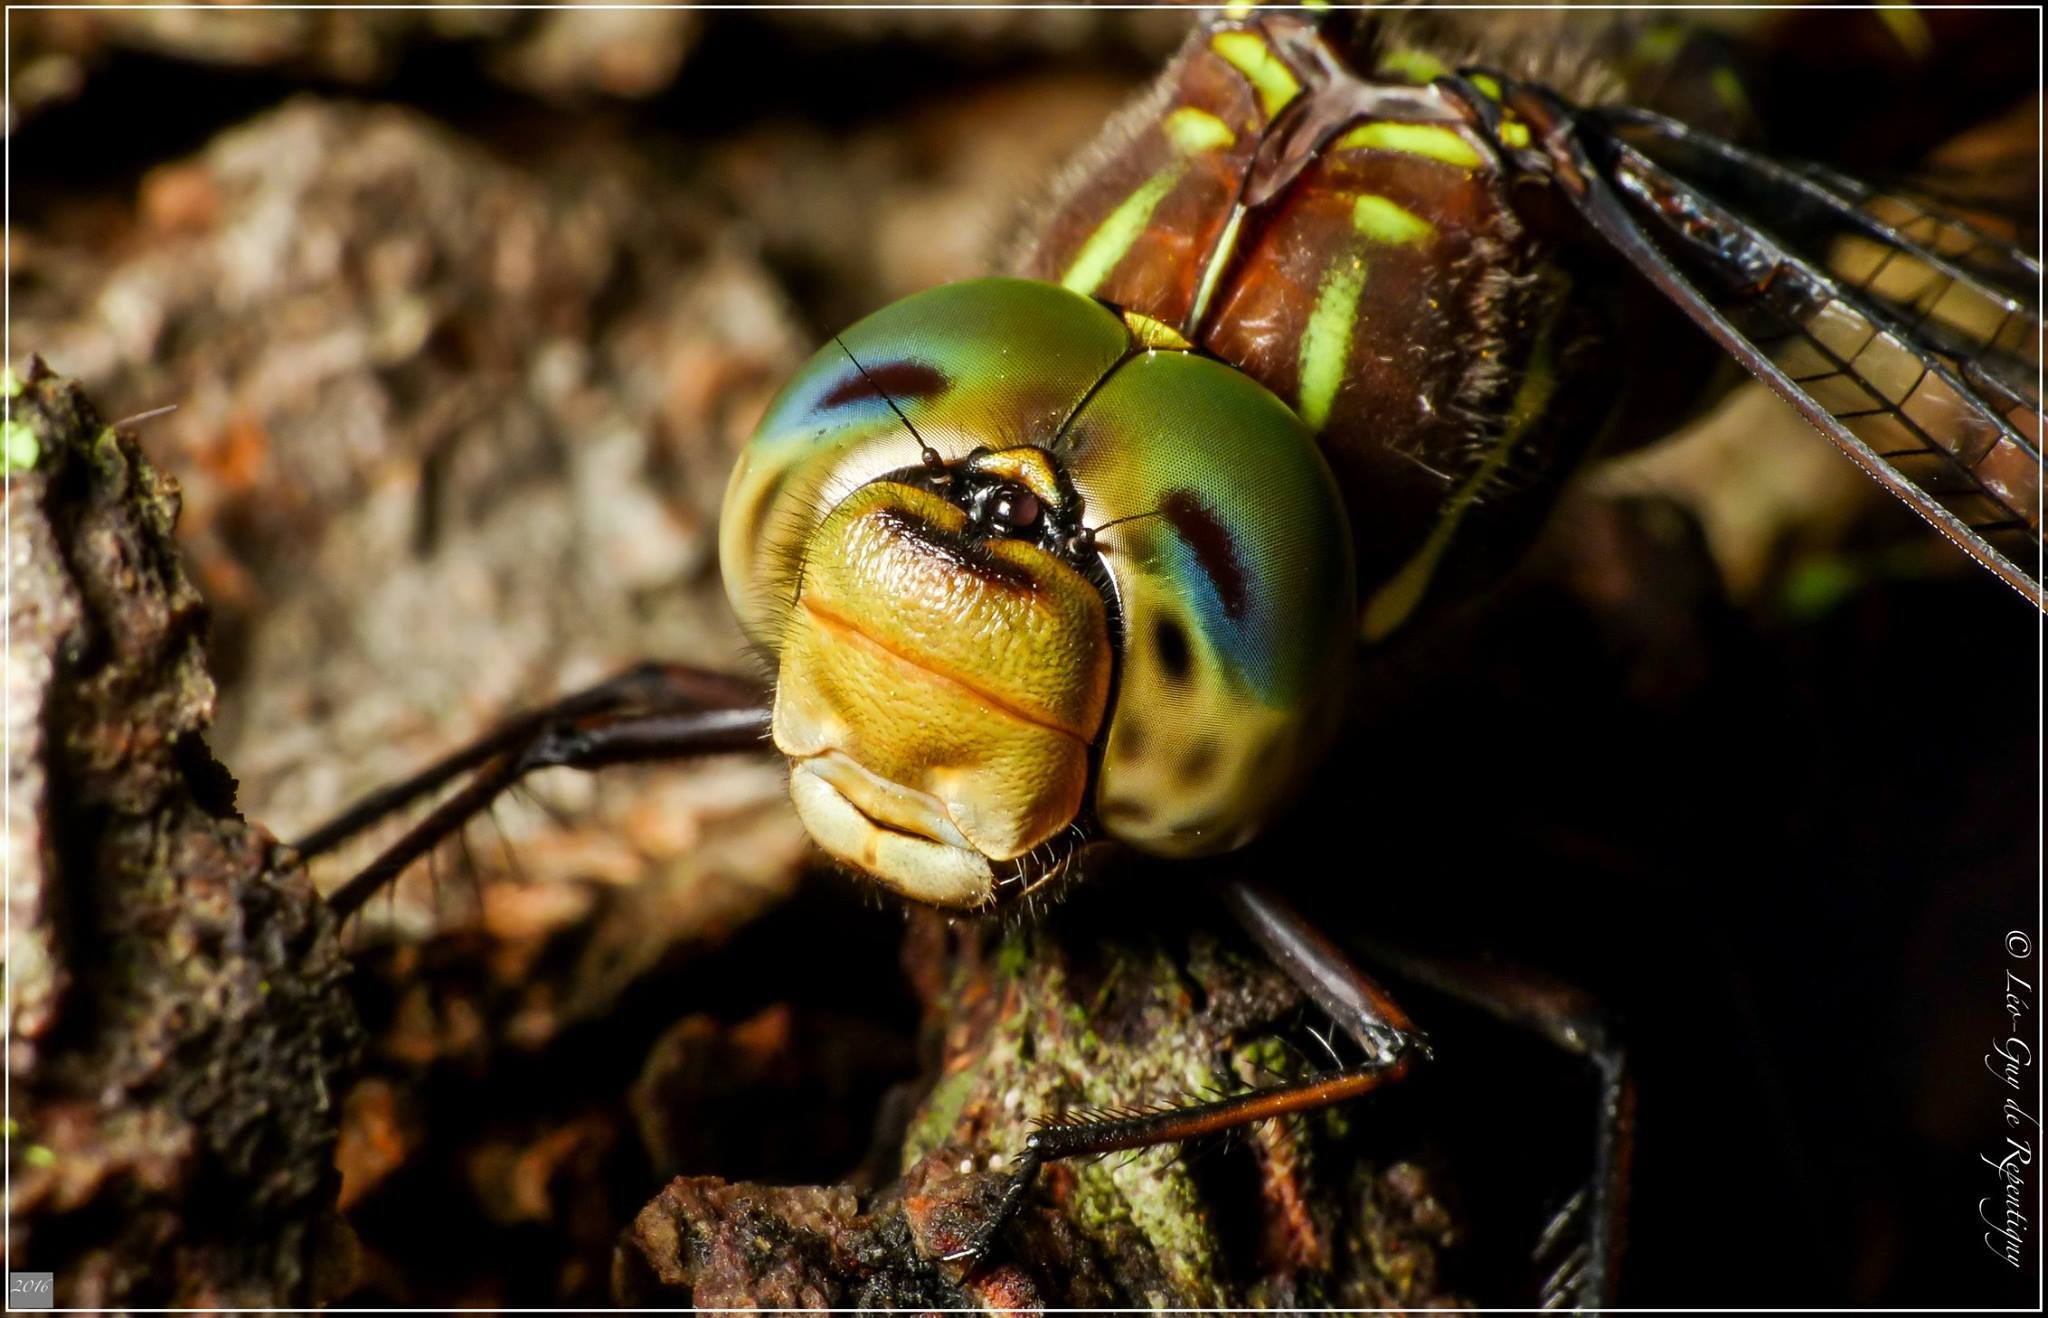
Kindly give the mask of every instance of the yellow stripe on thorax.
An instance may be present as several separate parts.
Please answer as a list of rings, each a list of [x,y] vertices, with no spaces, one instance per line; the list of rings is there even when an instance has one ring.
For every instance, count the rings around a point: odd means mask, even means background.
[[[1382,120],[1363,124],[1339,136],[1333,144],[1336,150],[1367,148],[1390,150],[1423,157],[1465,168],[1475,168],[1482,164],[1482,158],[1476,148],[1454,129],[1443,125]]]
[[[1385,197],[1373,194],[1360,194],[1355,199],[1353,209],[1353,225],[1357,232],[1374,241],[1389,245],[1416,245],[1433,239],[1436,235],[1435,224]]]
[[[1315,303],[1302,335],[1298,371],[1299,414],[1312,431],[1320,431],[1327,421],[1348,363],[1358,304],[1366,276],[1365,260],[1355,256],[1333,262],[1321,281]]]
[[[1234,145],[1237,139],[1233,130],[1218,116],[1198,108],[1184,106],[1169,112],[1163,120],[1162,128],[1169,141],[1181,155],[1192,155],[1207,150]]]
[[[1355,254],[1348,260],[1339,257],[1325,272],[1301,340],[1298,364],[1298,412],[1311,429],[1319,432],[1327,422],[1347,370],[1366,273],[1365,258]],[[1360,193],[1353,201],[1353,225],[1357,233],[1368,241],[1386,246],[1414,246],[1434,240],[1437,231],[1433,223],[1381,195]]]
[[[1426,84],[1449,74],[1451,70],[1442,60],[1430,53],[1412,48],[1397,47],[1386,51],[1381,57],[1375,69],[1376,74],[1395,77],[1419,85]]]
[[[1061,281],[1067,289],[1091,296],[1136,242],[1148,223],[1153,212],[1178,181],[1184,167],[1177,161],[1154,174],[1122,201],[1085,241]]]
[[[1250,31],[1230,30],[1216,33],[1211,37],[1210,46],[1219,56],[1243,74],[1258,96],[1263,110],[1269,120],[1300,93],[1301,87],[1295,75],[1259,34]]]
[[[1194,107],[1180,107],[1168,113],[1161,122],[1162,133],[1178,158],[1151,176],[1120,203],[1085,240],[1060,282],[1067,288],[1091,296],[1141,237],[1154,211],[1179,182],[1185,170],[1185,158],[1235,144],[1237,134],[1219,117]]]

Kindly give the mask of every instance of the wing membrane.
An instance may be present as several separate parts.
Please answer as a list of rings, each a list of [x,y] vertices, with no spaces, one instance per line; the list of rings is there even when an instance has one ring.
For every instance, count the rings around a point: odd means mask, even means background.
[[[1609,110],[1582,116],[1558,149],[1569,154],[1570,192],[1586,219],[1736,358],[1784,397],[1867,471],[1978,560],[2043,608],[2039,386],[2042,320],[2035,296],[2040,267],[2034,258],[1964,215],[1928,199],[1875,189],[1823,170],[1782,165],[1646,112]]]

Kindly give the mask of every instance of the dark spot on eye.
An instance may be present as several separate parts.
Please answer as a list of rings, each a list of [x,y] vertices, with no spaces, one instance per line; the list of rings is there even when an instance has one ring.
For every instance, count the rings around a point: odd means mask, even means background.
[[[1118,724],[1114,739],[1115,748],[1120,755],[1135,758],[1143,756],[1145,738],[1142,725],[1134,719],[1126,719]]]
[[[1188,680],[1192,664],[1186,633],[1178,622],[1170,618],[1162,618],[1155,621],[1153,629],[1153,643],[1160,663],[1168,679],[1178,684]]]
[[[1191,491],[1181,489],[1168,492],[1161,502],[1161,512],[1194,554],[1199,565],[1215,586],[1227,617],[1234,620],[1242,617],[1248,602],[1247,580],[1233,537],[1227,528]]]
[[[1178,767],[1178,775],[1184,787],[1197,785],[1209,777],[1215,768],[1219,751],[1217,743],[1211,739],[1204,739],[1195,745],[1181,761]]]
[[[865,375],[856,372],[841,381],[821,400],[820,407],[830,408],[883,396],[900,403],[906,399],[934,397],[946,391],[950,384],[949,378],[940,370],[926,363],[906,359],[867,365]]]

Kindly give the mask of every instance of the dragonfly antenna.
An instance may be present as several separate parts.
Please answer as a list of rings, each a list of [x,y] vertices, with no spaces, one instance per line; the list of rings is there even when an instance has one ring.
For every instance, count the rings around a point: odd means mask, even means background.
[[[1149,517],[1161,515],[1164,509],[1155,509],[1148,511],[1115,518],[1093,527],[1083,526],[1073,538],[1070,546],[1076,553],[1087,553],[1093,550],[1096,538],[1100,532],[1122,524]]]
[[[1164,509],[1155,509],[1149,511],[1119,517],[1090,528],[1086,528],[1092,535],[1119,525],[1144,518],[1162,515]]]
[[[835,333],[834,340],[853,364],[863,379],[889,407],[913,437],[922,452],[924,465],[930,470],[937,471],[943,468],[944,462],[938,452],[927,443],[892,397],[876,382],[865,367],[851,351],[840,335]]]

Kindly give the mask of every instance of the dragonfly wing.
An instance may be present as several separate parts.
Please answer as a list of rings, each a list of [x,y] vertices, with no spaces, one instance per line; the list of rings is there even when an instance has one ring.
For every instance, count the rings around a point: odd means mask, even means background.
[[[2042,571],[2039,263],[1981,218],[1923,196],[1881,191],[1823,170],[1774,162],[1645,111],[1604,110],[1576,115],[1546,143],[1561,181],[1586,220],[1736,359],[1780,394],[1855,461],[1972,556],[2043,608]]]

